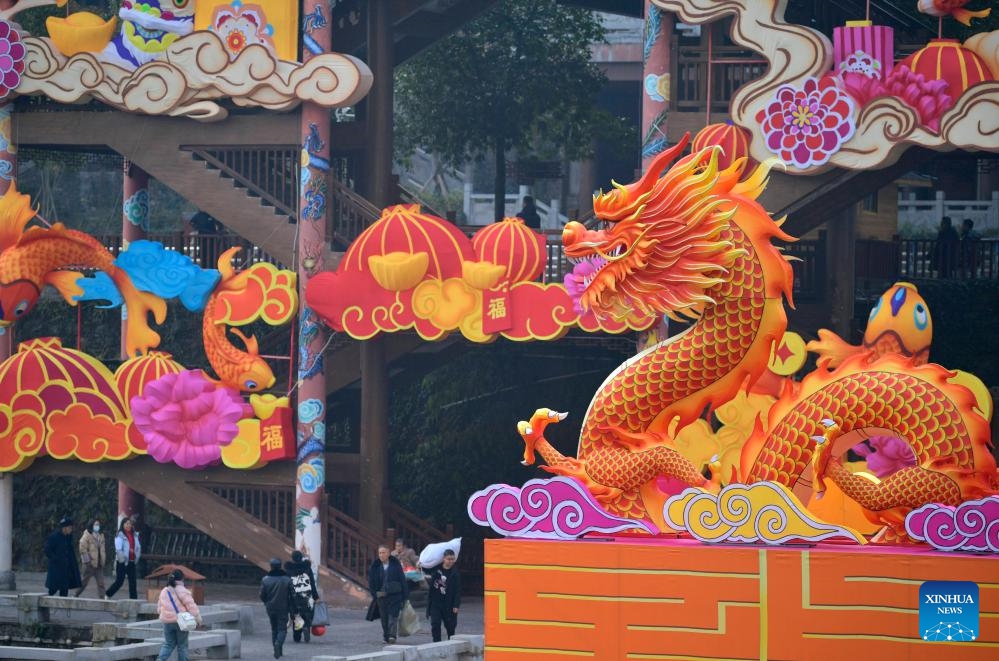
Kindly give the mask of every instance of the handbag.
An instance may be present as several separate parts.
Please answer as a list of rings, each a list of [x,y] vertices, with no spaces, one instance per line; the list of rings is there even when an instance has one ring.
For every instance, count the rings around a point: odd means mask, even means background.
[[[187,611],[179,611],[171,591],[167,588],[167,593],[173,607],[177,615],[177,623],[180,630],[185,632],[193,630],[197,628],[197,620],[194,615]]]
[[[330,626],[330,622],[327,604],[323,601],[318,601],[315,605],[312,621],[312,626]]]
[[[418,633],[420,629],[420,624],[419,617],[408,599],[402,608],[399,619],[399,626],[398,631],[401,636],[409,636]]]
[[[380,620],[380,610],[378,604],[377,599],[372,599],[372,600],[368,607],[365,619],[370,622],[371,621]]]

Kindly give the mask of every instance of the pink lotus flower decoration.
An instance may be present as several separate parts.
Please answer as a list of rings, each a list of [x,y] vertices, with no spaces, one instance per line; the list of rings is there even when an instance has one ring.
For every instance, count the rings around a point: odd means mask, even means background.
[[[908,443],[898,437],[890,436],[875,436],[868,439],[866,443],[860,443],[852,448],[855,453],[866,458],[868,467],[877,477],[883,478],[892,474],[903,468],[916,465],[916,458]]]
[[[5,20],[0,20],[0,99],[4,98],[19,85],[24,68],[25,47],[21,42],[19,33]]]
[[[174,374],[168,374],[146,385],[142,394],[130,400],[135,427],[145,436],[149,455],[161,463],[173,462],[184,469],[199,469],[221,461],[221,448],[231,443],[238,433],[238,423],[240,419],[252,416],[252,410],[237,392],[210,382],[201,370],[189,370]]]
[[[954,105],[954,101],[947,92],[948,84],[945,80],[926,80],[922,74],[914,73],[906,66],[898,66],[884,80],[874,79],[855,73],[844,73],[842,80],[843,88],[864,107],[878,97],[891,96],[899,98],[916,111],[922,124],[936,133],[939,129],[939,122],[941,115]]]
[[[802,88],[798,89],[790,85],[783,85],[776,91],[773,100],[755,116],[761,124],[767,148],[787,163],[804,169],[826,163],[855,132],[854,103],[851,97],[838,88],[834,77],[826,76],[821,79],[807,78]]]

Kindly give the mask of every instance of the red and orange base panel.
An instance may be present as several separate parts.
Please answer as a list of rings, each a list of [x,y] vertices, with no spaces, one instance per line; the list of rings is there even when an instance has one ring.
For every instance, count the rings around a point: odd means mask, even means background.
[[[967,660],[999,658],[999,557],[945,553],[919,549],[823,544],[807,547],[773,547],[708,545],[686,540],[639,540],[627,539],[585,541],[487,540],[485,556],[485,632],[487,661],[581,658],[609,660],[642,659],[788,659]],[[919,637],[919,585],[928,580],[975,581],[980,587],[980,637],[974,642],[932,643]]]

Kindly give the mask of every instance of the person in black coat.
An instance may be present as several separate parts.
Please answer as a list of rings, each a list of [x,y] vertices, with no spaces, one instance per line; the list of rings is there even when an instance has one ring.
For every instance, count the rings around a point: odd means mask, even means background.
[[[403,604],[408,598],[408,585],[402,565],[399,560],[391,555],[388,546],[383,545],[378,547],[378,558],[373,561],[368,573],[369,591],[377,603],[383,630],[383,638],[385,642],[390,644],[396,641],[399,617]]]
[[[294,599],[295,612],[303,618],[304,624],[303,629],[295,629],[293,623],[293,642],[300,642],[303,638],[306,643],[310,642],[311,630],[314,613],[315,604],[319,597],[314,574],[311,563],[306,559],[300,551],[296,550],[291,553],[291,561],[285,564],[285,570],[290,578]]]
[[[541,229],[541,221],[533,196],[524,196],[522,209],[515,215],[523,220],[526,225],[534,229]]]
[[[48,561],[48,568],[45,585],[50,596],[54,595],[58,592],[59,596],[67,597],[69,589],[81,588],[81,575],[75,552],[75,548],[72,540],[73,522],[70,517],[63,517],[59,522],[59,528],[48,536],[44,544],[44,554]]]
[[[458,570],[455,566],[456,556],[452,549],[444,550],[443,563],[430,571],[428,576],[429,592],[427,610],[427,614],[431,621],[431,630],[434,643],[441,641],[441,625],[443,621],[449,639],[454,635],[460,603],[460,575]]]
[[[264,603],[270,622],[275,659],[281,658],[286,637],[286,630],[290,615],[295,614],[294,603],[294,595],[290,578],[282,568],[282,563],[280,559],[274,557],[270,562],[270,570],[262,580],[259,594],[260,600]]]

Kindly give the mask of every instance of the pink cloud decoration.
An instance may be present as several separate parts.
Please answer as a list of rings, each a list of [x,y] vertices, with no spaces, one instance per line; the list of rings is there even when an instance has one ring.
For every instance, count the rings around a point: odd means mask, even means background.
[[[652,534],[658,534],[659,530],[649,523],[612,516],[602,509],[590,493],[575,479],[560,475],[550,479],[533,479],[518,487],[496,483],[470,496],[467,507],[470,518],[479,525],[489,527],[503,536],[539,539],[574,539],[588,532],[610,533],[633,529],[642,529]]]
[[[993,553],[999,553],[999,497],[991,496],[979,500],[969,501],[955,507],[932,503],[923,506],[909,513],[905,521],[906,530],[912,539],[925,542],[938,550],[949,551],[973,551]]]
[[[252,410],[237,392],[216,384],[208,379],[201,370],[188,370],[178,373],[168,374],[146,385],[143,394],[131,400],[132,413],[135,425],[143,435],[148,445],[148,454],[161,463],[173,462],[184,469],[199,469],[221,461],[221,448],[231,443],[238,433],[237,423],[240,419],[252,416]]]

